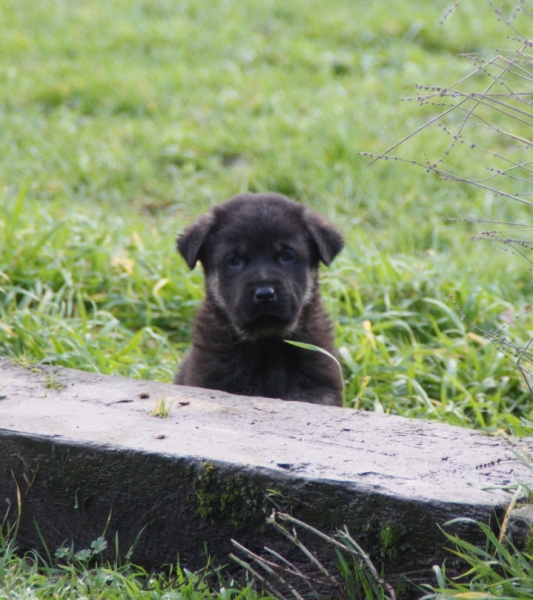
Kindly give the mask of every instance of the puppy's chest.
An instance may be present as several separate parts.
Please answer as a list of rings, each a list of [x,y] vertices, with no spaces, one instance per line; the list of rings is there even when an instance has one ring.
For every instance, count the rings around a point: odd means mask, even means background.
[[[231,375],[228,387],[230,392],[251,395],[288,398],[292,396],[305,382],[312,378],[307,365],[291,352],[289,345],[280,344],[273,347],[255,347],[251,345],[240,346],[234,353],[227,355],[228,363],[227,368]]]

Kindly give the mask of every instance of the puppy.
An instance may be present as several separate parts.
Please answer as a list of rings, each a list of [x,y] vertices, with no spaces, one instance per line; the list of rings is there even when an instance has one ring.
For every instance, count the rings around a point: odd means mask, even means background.
[[[338,367],[332,359],[322,353],[287,344],[284,339],[313,344],[334,354],[332,329],[319,294],[318,273],[319,261],[328,265],[344,246],[342,234],[320,215],[306,207],[275,193],[255,194],[246,193],[237,196],[214,208],[191,225],[178,237],[177,248],[191,270],[199,260],[205,273],[206,295],[195,321],[192,343],[174,380],[176,384],[221,390],[236,394],[277,398],[330,405],[341,405],[341,383]]]

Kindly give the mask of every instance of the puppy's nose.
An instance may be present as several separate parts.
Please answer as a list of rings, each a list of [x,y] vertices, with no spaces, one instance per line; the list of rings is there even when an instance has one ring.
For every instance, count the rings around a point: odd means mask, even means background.
[[[266,304],[274,301],[277,299],[277,295],[275,291],[272,287],[263,287],[256,289],[254,296],[254,300],[259,303],[263,303]]]

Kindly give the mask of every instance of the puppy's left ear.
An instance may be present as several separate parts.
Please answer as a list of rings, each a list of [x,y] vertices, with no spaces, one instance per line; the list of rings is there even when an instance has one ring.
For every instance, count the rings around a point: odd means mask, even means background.
[[[304,213],[304,220],[313,240],[318,247],[319,257],[322,262],[328,266],[339,252],[344,248],[344,238],[340,231],[337,229],[323,217],[310,209],[306,209]]]
[[[202,248],[214,224],[214,217],[211,213],[200,217],[181,234],[177,237],[177,246],[178,252],[182,255],[190,269],[193,269],[199,259]]]

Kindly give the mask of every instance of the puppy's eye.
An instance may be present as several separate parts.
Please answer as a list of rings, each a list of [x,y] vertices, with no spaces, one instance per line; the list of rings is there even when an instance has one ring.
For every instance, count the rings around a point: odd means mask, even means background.
[[[290,264],[296,261],[297,257],[296,253],[292,250],[290,249],[286,249],[279,255],[278,260],[281,264],[286,264],[284,265]]]
[[[229,268],[233,269],[237,269],[241,268],[244,264],[244,259],[236,254],[231,254],[226,260],[226,264]]]

